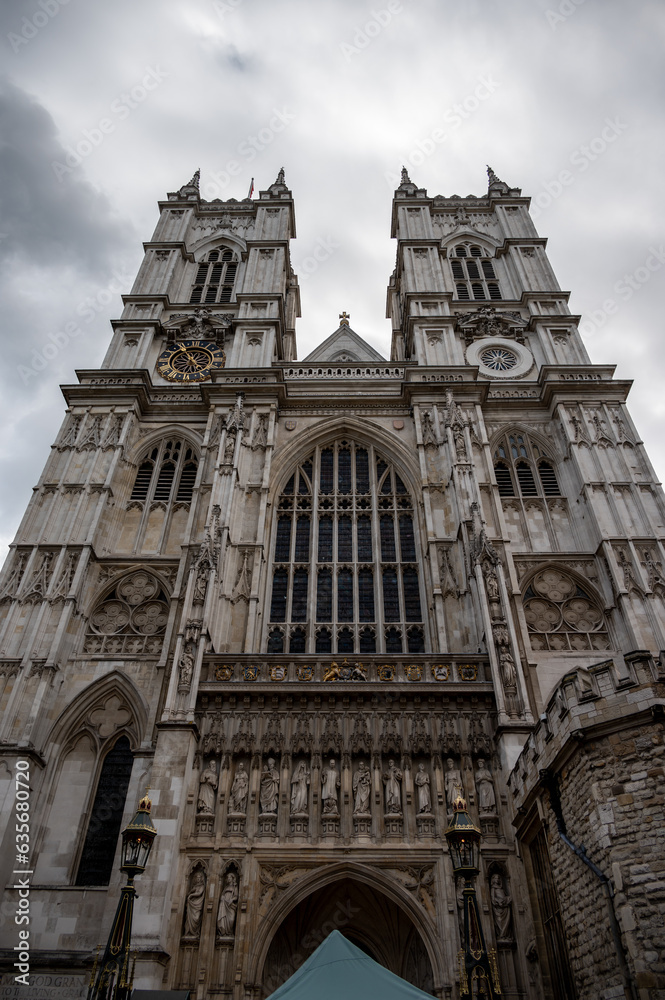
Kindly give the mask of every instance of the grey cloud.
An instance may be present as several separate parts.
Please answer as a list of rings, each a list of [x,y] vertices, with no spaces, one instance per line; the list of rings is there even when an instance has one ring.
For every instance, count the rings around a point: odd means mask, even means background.
[[[31,96],[5,78],[0,83],[0,169],[2,176],[0,191],[0,215],[5,238],[0,245],[0,255],[25,255],[31,262],[49,268],[73,264],[91,273],[98,273],[107,265],[111,255],[124,240],[123,227],[113,217],[113,210],[108,200],[88,183],[69,176],[59,182],[51,164],[65,161],[66,151],[58,141],[56,125],[49,113]]]
[[[543,209],[537,222],[561,285],[571,291],[571,310],[589,316],[614,294],[613,285],[638,266],[664,230],[661,203],[664,8],[662,3],[587,0],[555,26],[547,18],[562,0],[401,0],[402,12],[348,61],[341,49],[387,0],[360,6],[354,1],[240,0],[221,19],[212,0],[118,0],[112,7],[73,0],[12,61],[14,88],[1,91],[7,101],[8,149],[0,145],[0,163],[4,171],[0,253],[9,256],[3,293],[9,320],[11,352],[5,389],[6,459],[24,490],[36,479],[63,411],[54,382],[72,378],[74,366],[98,363],[121,303],[110,305],[33,385],[34,407],[14,371],[24,353],[72,316],[82,298],[107,283],[121,256],[134,271],[156,220],[155,202],[202,168],[202,189],[234,159],[241,168],[219,195],[242,199],[253,175],[257,190],[267,187],[283,164],[295,197],[298,231],[292,258],[300,264],[320,239],[334,238],[340,245],[302,284],[303,315],[298,325],[299,355],[304,356],[336,327],[339,311],[350,311],[353,326],[383,353],[389,352],[390,328],[384,317],[386,284],[394,265],[394,247],[389,236],[392,189],[384,176],[415,151],[411,177],[433,195],[486,191],[485,163],[536,200],[567,169],[574,180]],[[594,362],[617,362],[619,376],[637,380],[629,402],[657,466],[665,470],[665,447],[659,427],[665,361],[660,344],[662,275],[660,271],[586,341]],[[170,78],[62,185],[50,173],[50,161],[105,112],[111,100],[157,62]],[[569,159],[617,115],[629,127],[582,171]],[[275,106],[292,110],[295,120],[252,158],[240,151],[244,140],[266,126]],[[444,121],[445,113],[473,93],[482,75],[491,75],[499,84],[493,95],[454,127]],[[0,8],[0,21],[8,32],[36,7],[27,2]],[[448,138],[427,155],[419,155],[423,141],[442,125]],[[35,262],[40,295],[31,294],[26,278]],[[12,499],[5,521],[15,520],[20,508]],[[22,413],[19,430],[11,406]]]

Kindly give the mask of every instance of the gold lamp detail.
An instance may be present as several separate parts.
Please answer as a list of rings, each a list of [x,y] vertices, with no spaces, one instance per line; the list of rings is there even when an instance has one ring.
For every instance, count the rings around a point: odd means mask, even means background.
[[[491,1000],[502,995],[494,949],[487,952],[476,897],[475,880],[480,870],[480,850],[481,832],[469,816],[465,800],[459,795],[454,802],[452,819],[445,833],[449,848],[455,880],[461,876],[464,880],[463,898],[464,902],[464,939],[459,954],[460,996],[484,998]]]

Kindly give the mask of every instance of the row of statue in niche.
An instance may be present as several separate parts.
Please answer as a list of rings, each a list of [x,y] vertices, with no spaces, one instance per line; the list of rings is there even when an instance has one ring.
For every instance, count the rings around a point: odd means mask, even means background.
[[[340,774],[335,757],[331,757],[322,768],[318,779],[305,760],[300,760],[292,770],[291,780],[290,813],[295,816],[308,814],[310,791],[313,781],[319,782],[323,815],[339,816]],[[261,815],[277,815],[279,791],[281,777],[275,757],[269,757],[262,770],[259,791],[259,809]],[[352,774],[353,816],[370,816],[372,777],[368,764],[361,759]],[[387,767],[381,774],[384,791],[385,814],[402,814],[402,793],[403,771],[390,757]],[[213,815],[219,778],[214,757],[207,763],[200,776],[197,803],[197,815]],[[496,814],[496,800],[493,779],[484,759],[478,759],[474,777],[479,813],[487,815]],[[238,761],[229,797],[229,814],[241,816],[246,815],[249,795],[249,773],[243,761]],[[419,762],[413,778],[416,794],[416,814],[421,815],[432,815],[432,800],[430,776],[424,763]],[[444,781],[447,810],[451,814],[455,800],[466,795],[461,772],[454,758],[447,758]]]
[[[235,867],[229,867],[223,878],[216,922],[216,936],[218,941],[227,941],[234,938],[239,888],[239,876]],[[190,940],[197,939],[200,933],[206,894],[206,874],[204,868],[196,867],[191,873],[183,917],[183,936]]]
[[[512,944],[514,940],[512,913],[512,898],[509,892],[506,876],[499,867],[493,865],[489,880],[489,892],[496,937],[499,944]],[[235,930],[239,890],[239,874],[233,866],[229,866],[223,876],[216,921],[216,937],[219,942],[232,941]],[[206,893],[206,873],[201,867],[195,867],[190,877],[183,918],[183,936],[190,940],[197,939],[200,933]],[[463,939],[464,905],[463,893],[466,882],[461,876],[456,881],[456,896],[460,925],[460,934]]]

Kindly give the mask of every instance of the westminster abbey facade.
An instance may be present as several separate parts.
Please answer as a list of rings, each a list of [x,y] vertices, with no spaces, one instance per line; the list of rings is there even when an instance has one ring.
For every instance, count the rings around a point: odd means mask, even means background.
[[[295,233],[294,201],[282,174],[254,200],[204,201],[195,178],[161,203],[159,220],[101,369],[78,371],[78,384],[64,386],[67,413],[0,578],[0,793],[3,845],[2,996],[30,997],[15,986],[15,767],[30,765],[30,943],[32,976],[46,998],[84,997],[96,948],[105,941],[120,892],[119,837],[148,786],[158,833],[134,913],[135,987],[151,990],[189,990],[196,999],[263,1000],[336,928],[394,972],[442,1000],[459,997],[461,886],[455,884],[444,834],[459,793],[482,834],[478,899],[488,945],[495,950],[503,996],[516,999],[665,998],[664,774],[665,632],[665,501],[625,403],[631,385],[590,361],[523,196],[489,171],[488,191],[480,196],[430,196],[403,172],[391,209],[397,258],[386,296],[393,346],[388,361],[361,338],[345,312],[307,359],[295,360],[299,291],[288,248]]]

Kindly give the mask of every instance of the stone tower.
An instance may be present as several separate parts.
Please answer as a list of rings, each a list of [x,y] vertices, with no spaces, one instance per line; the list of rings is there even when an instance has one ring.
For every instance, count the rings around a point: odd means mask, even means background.
[[[398,261],[387,292],[393,356],[386,361],[351,328],[348,315],[305,361],[295,361],[299,292],[288,249],[295,232],[294,205],[283,174],[256,199],[205,202],[195,177],[160,205],[160,218],[102,366],[64,388],[68,413],[17,535],[0,584],[2,709],[3,885],[14,885],[15,773],[30,772],[30,971],[52,998],[84,996],[95,948],[106,939],[120,888],[118,836],[149,785],[158,835],[135,910],[136,986],[151,990],[191,989],[193,997],[259,1000],[285,980],[332,929],[337,928],[384,965],[439,998],[459,996],[460,899],[443,835],[459,792],[482,831],[481,911],[506,998],[661,997],[665,987],[658,865],[663,853],[664,498],[624,404],[630,385],[590,361],[528,212],[529,200],[489,172],[489,191],[480,197],[430,197],[404,174],[392,207]],[[13,985],[16,895],[7,890],[3,907],[4,984]]]

